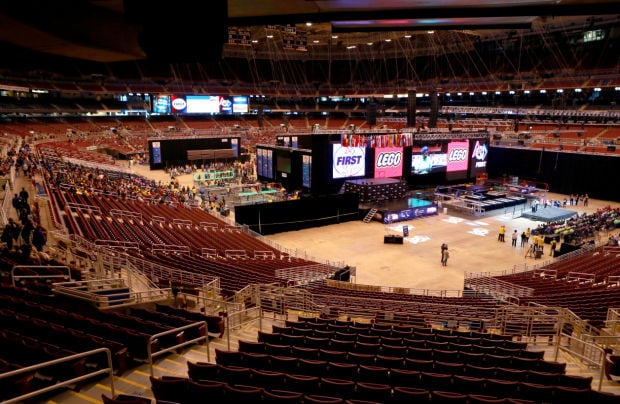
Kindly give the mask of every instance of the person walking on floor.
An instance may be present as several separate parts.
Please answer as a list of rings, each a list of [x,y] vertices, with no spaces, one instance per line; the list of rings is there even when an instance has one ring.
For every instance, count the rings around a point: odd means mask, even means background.
[[[524,230],[521,235],[521,248],[527,246],[528,240],[527,236]]]
[[[554,239],[553,239],[550,244],[550,256],[554,257],[556,248],[557,246],[557,241]]]
[[[447,266],[447,261],[449,257],[449,253],[447,244],[444,242],[441,247],[441,260],[442,266]]]
[[[518,234],[516,228],[512,234],[512,247],[516,247],[517,246],[517,242]]]

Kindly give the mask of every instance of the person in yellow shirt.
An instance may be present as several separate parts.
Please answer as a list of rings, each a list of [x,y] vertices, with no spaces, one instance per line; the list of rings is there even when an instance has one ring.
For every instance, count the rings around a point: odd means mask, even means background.
[[[498,241],[503,242],[505,242],[505,234],[506,228],[505,230],[505,225],[501,225],[499,231],[498,237]]]
[[[526,240],[526,242],[529,242],[529,239],[531,235],[531,231],[530,228],[527,228],[525,232]]]

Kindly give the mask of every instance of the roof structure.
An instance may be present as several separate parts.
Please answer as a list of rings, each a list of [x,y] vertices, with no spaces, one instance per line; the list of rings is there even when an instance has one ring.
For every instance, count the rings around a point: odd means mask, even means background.
[[[22,0],[0,4],[0,52],[24,56],[24,51],[68,57],[97,62],[118,62],[149,59],[168,61],[212,61],[222,57],[316,59],[349,57],[362,58],[389,57],[394,54],[414,57],[421,53],[449,51],[451,46],[466,47],[477,41],[500,37],[526,35],[531,32],[593,28],[603,24],[617,24],[620,13],[620,2],[608,0],[496,0],[488,1],[458,0],[423,1],[391,0],[213,0],[206,2],[179,0],[172,2],[144,2],[136,0]],[[429,31],[437,35],[429,39]]]

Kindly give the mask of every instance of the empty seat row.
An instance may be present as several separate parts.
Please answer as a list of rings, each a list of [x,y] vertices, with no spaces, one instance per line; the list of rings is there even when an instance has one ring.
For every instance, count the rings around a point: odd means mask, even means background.
[[[385,403],[402,402],[401,392],[405,391],[421,393],[415,400],[412,395],[408,395],[409,402],[432,402],[439,401],[439,397],[434,397],[434,392],[446,392],[445,396],[457,397],[474,395],[496,400],[517,399],[526,399],[532,402],[558,403],[565,402],[570,397],[574,399],[589,399],[596,395],[589,387],[581,388],[540,384],[492,379],[461,378],[462,380],[454,379],[440,374],[426,373],[406,385],[392,385],[375,381],[356,381],[344,379],[260,371],[255,371],[242,376],[238,374],[219,379],[203,379],[195,380],[190,378],[164,377],[152,382],[154,395],[158,399],[170,399],[180,402],[191,402],[191,398],[187,399],[181,398],[181,394],[191,388],[200,388],[195,384],[203,384],[214,388],[210,393],[225,400],[222,396],[228,391],[226,386],[251,386],[261,389],[296,392],[306,395],[313,394],[344,399],[361,399],[373,402]],[[162,396],[163,384],[173,396]],[[465,404],[470,402],[468,397],[463,401],[457,401]],[[214,389],[217,384],[220,388],[219,392]],[[245,397],[241,402],[247,402]],[[162,383],[162,379],[168,379]]]
[[[463,347],[464,351],[451,349],[407,347],[378,344],[357,343],[352,341],[344,342],[337,340],[326,340],[312,339],[311,343],[307,343],[310,337],[303,337],[306,345],[287,345],[239,340],[239,351],[246,353],[266,354],[343,362],[362,362],[371,364],[378,360],[384,363],[389,363],[398,368],[405,366],[408,360],[422,360],[469,363],[478,365],[493,366],[522,369],[537,369],[545,371],[564,372],[566,364],[543,360],[544,351],[524,351],[514,352],[506,351],[496,354],[496,350],[482,351],[471,350],[471,346]]]
[[[446,361],[385,357],[359,354],[342,361],[321,359],[311,359],[299,357],[272,355],[261,353],[247,353],[236,351],[228,351],[216,349],[216,364],[221,366],[264,370],[311,375],[327,375],[331,377],[342,377],[355,379],[361,374],[368,374],[373,370],[378,378],[380,373],[383,379],[393,378],[393,375],[402,372],[430,372],[479,377],[541,382],[559,384],[589,384],[588,380],[583,381],[565,375],[564,368],[560,366],[557,370],[539,368],[534,366],[530,367],[517,368],[499,365],[481,364],[476,365],[467,363]]]
[[[330,346],[332,349],[352,351],[361,350],[361,351],[376,350],[376,346],[387,347],[400,355],[404,356],[408,348],[421,348],[449,350],[518,356],[541,359],[544,355],[544,351],[531,351],[527,349],[527,343],[522,342],[504,341],[499,343],[495,340],[458,338],[451,341],[446,340],[438,341],[433,339],[389,337],[385,336],[374,336],[328,331],[308,330],[307,336],[300,333],[291,334],[279,332],[268,333],[263,331],[258,331],[258,342],[279,345],[320,347]],[[277,330],[279,326],[272,326]]]

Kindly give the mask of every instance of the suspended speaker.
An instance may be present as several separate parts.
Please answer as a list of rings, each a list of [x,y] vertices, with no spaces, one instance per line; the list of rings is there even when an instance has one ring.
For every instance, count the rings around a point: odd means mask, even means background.
[[[437,91],[433,90],[430,95],[430,112],[428,128],[435,128],[437,127],[438,113],[438,98]]]
[[[416,90],[408,90],[407,117],[407,126],[412,128],[416,126]]]
[[[377,122],[377,104],[373,102],[374,103],[368,103],[367,105],[367,109],[366,120],[367,124],[371,126],[375,126]]]

